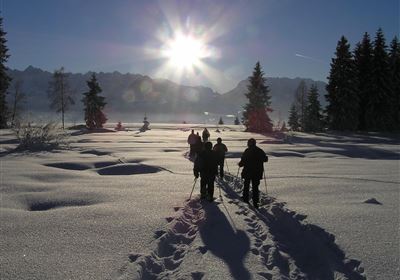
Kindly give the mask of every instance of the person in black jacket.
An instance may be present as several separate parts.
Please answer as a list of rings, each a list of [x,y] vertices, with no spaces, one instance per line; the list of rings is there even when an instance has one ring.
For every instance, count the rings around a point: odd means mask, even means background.
[[[225,177],[224,176],[224,169],[225,155],[228,150],[225,144],[222,143],[222,139],[220,137],[218,138],[217,139],[217,144],[214,145],[213,150],[214,151],[217,153],[218,160],[218,164],[220,168],[220,172],[219,173],[221,178]]]
[[[204,150],[201,152],[199,154],[195,161],[193,171],[194,171],[194,175],[197,179],[200,173],[201,178],[200,183],[201,187],[200,191],[201,195],[201,200],[206,198],[210,201],[213,201],[214,187],[214,183],[216,175],[218,171],[217,166],[217,157],[216,153],[212,149],[212,143],[207,141],[204,145]]]
[[[259,187],[260,181],[263,177],[264,167],[263,163],[268,161],[268,157],[263,150],[256,146],[256,140],[252,138],[247,142],[248,148],[244,152],[241,157],[239,164],[240,167],[244,167],[241,174],[244,179],[243,199],[247,204],[249,201],[249,194],[250,180],[252,185],[252,198],[254,207],[258,209],[259,199]]]

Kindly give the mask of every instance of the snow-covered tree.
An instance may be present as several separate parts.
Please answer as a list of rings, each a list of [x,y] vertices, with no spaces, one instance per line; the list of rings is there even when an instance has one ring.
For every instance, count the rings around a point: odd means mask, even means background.
[[[70,88],[68,81],[68,75],[64,71],[64,66],[59,69],[54,71],[52,79],[49,83],[48,92],[48,97],[50,100],[50,107],[56,110],[57,113],[61,113],[62,119],[62,127],[64,130],[64,126],[65,112],[69,109],[70,105],[76,104],[73,98],[73,93]]]
[[[105,115],[102,110],[103,110],[105,105],[106,105],[105,98],[97,94],[103,92],[99,85],[97,80],[95,74],[93,73],[90,80],[86,82],[89,89],[89,91],[84,93],[84,97],[82,100],[84,107],[85,119],[86,125],[89,129],[102,128],[107,119]]]
[[[359,110],[358,88],[355,73],[355,65],[350,50],[350,46],[346,38],[342,36],[337,45],[335,55],[336,57],[332,59],[330,73],[328,78],[327,93],[326,97],[328,104],[326,109],[329,128],[336,130],[355,130],[358,128]]]
[[[248,92],[245,94],[248,99],[248,103],[244,107],[242,122],[246,127],[246,131],[255,132],[272,132],[273,125],[271,120],[268,115],[268,108],[271,104],[268,86],[266,84],[266,79],[264,78],[264,74],[262,70],[259,62],[257,62],[255,67],[253,71],[253,75],[249,79]]]
[[[5,37],[6,33],[3,29],[2,23],[4,18],[0,17],[0,128],[7,128],[7,122],[9,110],[6,99],[7,90],[12,79],[7,75],[7,68],[5,65],[9,57],[8,53],[8,49],[6,46],[7,41]]]

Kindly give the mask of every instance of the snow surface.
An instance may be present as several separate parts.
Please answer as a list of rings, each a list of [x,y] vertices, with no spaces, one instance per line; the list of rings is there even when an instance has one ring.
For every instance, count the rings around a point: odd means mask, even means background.
[[[193,186],[192,162],[187,159],[187,137],[192,127],[200,133],[204,125],[150,124],[151,130],[139,134],[137,124],[129,130],[112,133],[87,133],[74,132],[68,149],[46,152],[12,152],[17,143],[10,131],[2,129],[0,139],[1,180],[0,193],[0,279],[366,279],[399,279],[399,139],[393,136],[330,134],[289,134],[283,139],[242,132],[241,126],[222,126],[219,133],[209,126],[212,142],[220,136],[229,149],[226,168],[229,172],[223,181],[218,178],[215,191],[216,201],[212,203],[199,201],[199,185],[197,181],[192,201],[187,200]],[[271,158],[266,165],[267,185],[261,182],[262,204],[259,211],[240,201],[241,180],[237,176],[237,163],[249,137],[254,137]]]

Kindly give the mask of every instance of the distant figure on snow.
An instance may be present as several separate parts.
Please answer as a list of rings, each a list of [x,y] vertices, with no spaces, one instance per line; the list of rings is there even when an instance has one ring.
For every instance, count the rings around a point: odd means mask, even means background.
[[[202,136],[203,142],[208,142],[210,135],[209,130],[208,132],[207,128],[204,128],[203,133],[202,131]]]
[[[143,123],[143,125],[140,129],[140,132],[144,132],[151,129],[149,127],[150,124],[148,120],[147,122],[147,116],[145,115]]]
[[[196,134],[195,134],[193,129],[192,128],[191,133],[188,137],[187,142],[190,146],[189,156],[191,157],[194,156],[195,152],[195,147],[197,140],[197,138]]]
[[[203,150],[203,145],[201,137],[199,136],[199,132],[197,132],[196,135],[196,142],[194,146],[194,150],[196,156],[197,155]]]
[[[217,138],[217,144],[214,145],[213,150],[214,151],[216,152],[217,156],[217,162],[219,166],[219,173],[221,178],[225,177],[224,176],[224,169],[225,155],[228,150],[225,144],[222,143],[222,139],[220,138],[221,137]]]
[[[197,179],[200,173],[201,180],[200,183],[201,188],[200,191],[201,195],[201,199],[206,199],[213,202],[214,186],[215,177],[218,173],[217,164],[217,158],[216,154],[212,149],[212,143],[207,141],[204,145],[204,149],[198,156],[195,161],[193,171],[194,171],[194,175]]]
[[[263,163],[268,161],[268,157],[263,150],[256,146],[256,141],[254,138],[250,138],[247,143],[248,147],[244,152],[241,157],[239,164],[240,167],[243,167],[243,170],[241,174],[244,179],[243,197],[243,201],[247,203],[249,202],[249,194],[250,180],[252,184],[252,192],[253,196],[252,198],[254,207],[258,209],[259,199],[259,188],[260,181],[263,177],[264,167]]]

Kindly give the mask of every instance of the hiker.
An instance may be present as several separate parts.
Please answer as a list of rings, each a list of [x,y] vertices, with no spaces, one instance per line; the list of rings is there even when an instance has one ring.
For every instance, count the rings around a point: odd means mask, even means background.
[[[197,139],[196,135],[195,134],[193,129],[192,128],[191,133],[188,137],[187,142],[190,146],[189,156],[191,157],[194,156],[195,153],[194,149]]]
[[[209,130],[208,132],[207,128],[204,128],[203,132],[202,133],[202,138],[204,143],[207,142],[208,142],[210,135]]]
[[[216,152],[217,156],[217,162],[219,166],[219,173],[221,178],[225,177],[224,176],[224,170],[225,154],[228,150],[225,144],[222,143],[222,140],[219,136],[217,139],[217,144],[214,145],[213,150],[214,151]]]
[[[214,185],[215,177],[218,172],[217,165],[217,158],[216,154],[212,149],[212,143],[207,141],[204,145],[204,149],[198,156],[195,161],[193,170],[195,178],[198,178],[200,173],[201,180],[200,181],[200,187],[201,199],[206,199],[209,201],[213,201]]]
[[[198,155],[203,149],[203,145],[201,137],[200,136],[198,131],[196,134],[196,141],[194,145],[194,152],[197,157]]]
[[[258,209],[259,199],[259,187],[260,181],[263,177],[264,167],[263,163],[268,161],[268,157],[263,150],[256,146],[256,141],[254,138],[250,138],[247,144],[248,148],[244,152],[238,165],[243,168],[241,175],[244,179],[243,198],[242,196],[244,202],[249,203],[249,192],[250,180],[252,185],[252,198],[254,207]]]

